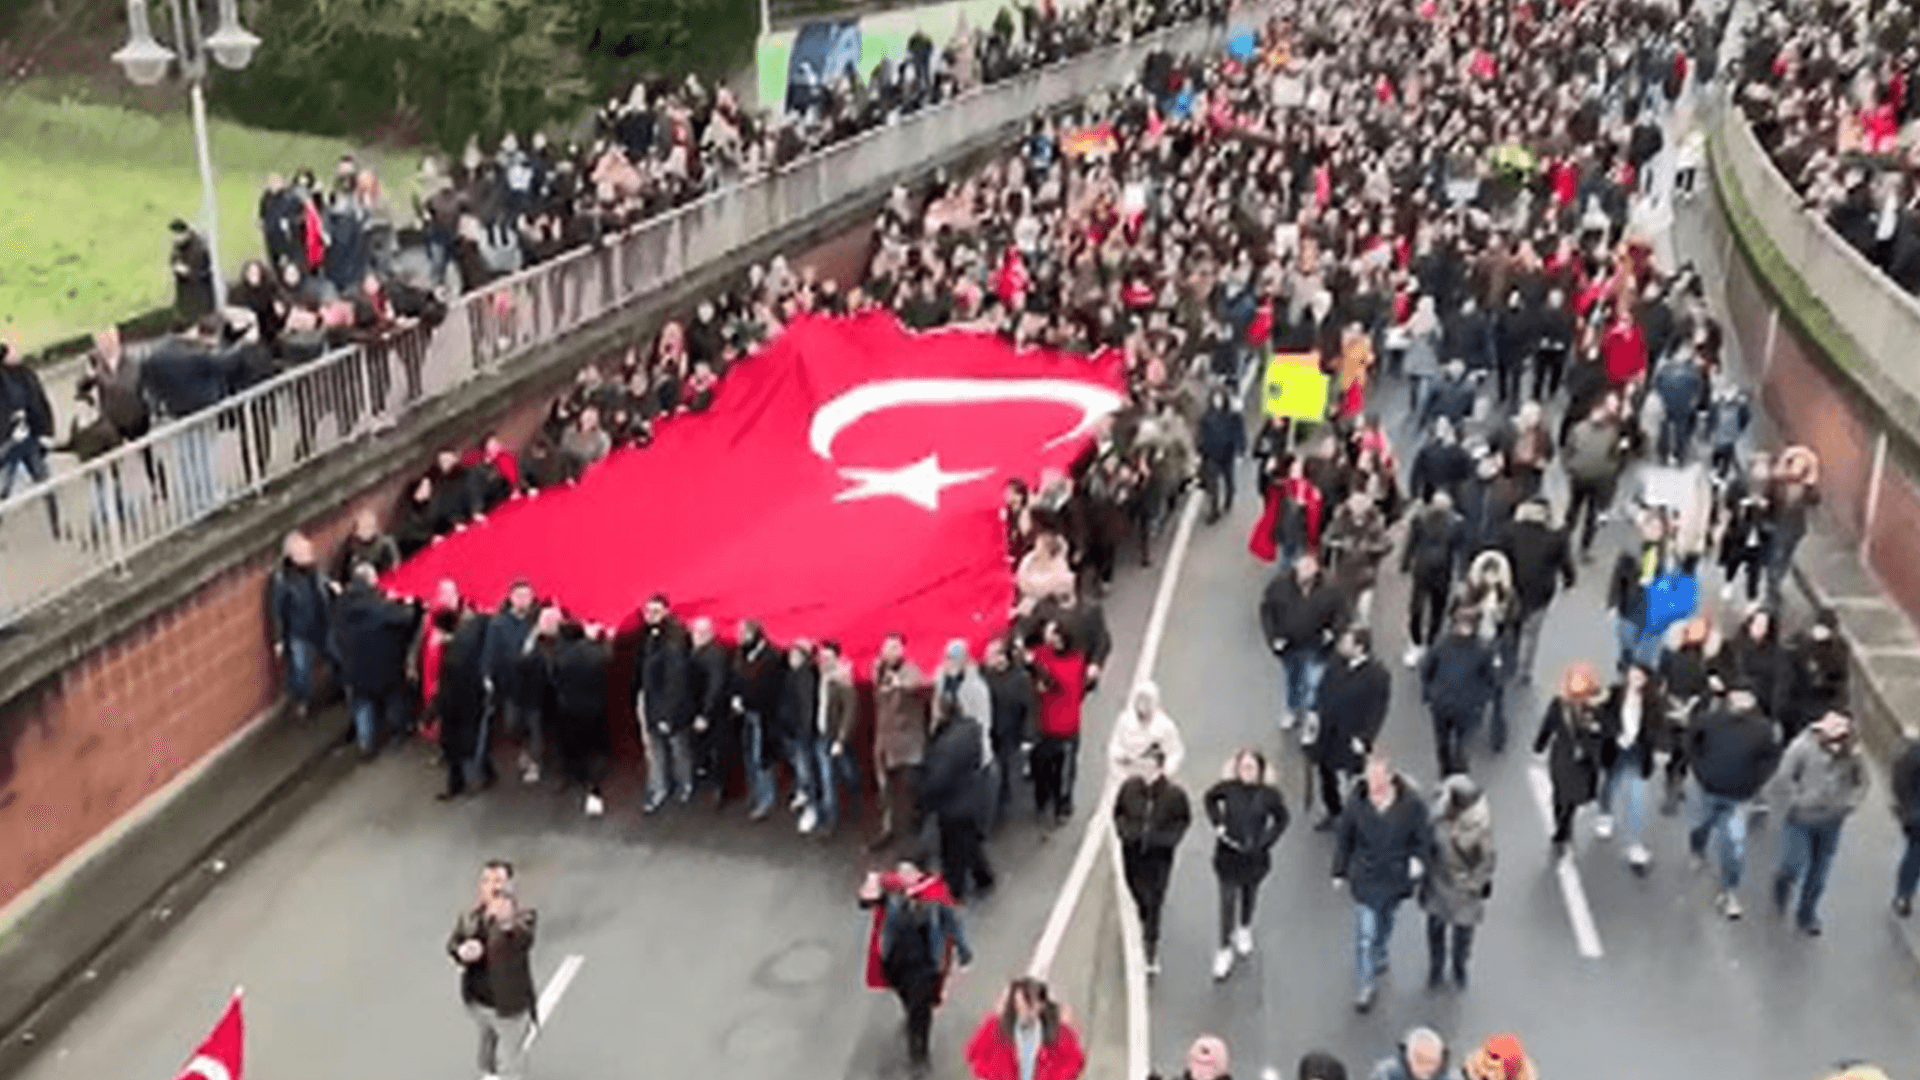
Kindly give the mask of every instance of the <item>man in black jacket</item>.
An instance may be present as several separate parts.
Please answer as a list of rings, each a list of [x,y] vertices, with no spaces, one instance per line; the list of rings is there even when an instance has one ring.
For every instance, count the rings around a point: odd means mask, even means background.
[[[312,543],[303,533],[292,532],[283,541],[283,557],[269,577],[270,628],[275,657],[287,663],[286,689],[298,715],[307,716],[315,702],[317,665],[324,658],[331,658],[331,589],[316,564]]]
[[[691,801],[694,793],[693,761],[690,730],[694,725],[693,701],[689,694],[689,652],[687,635],[680,622],[672,616],[666,595],[657,593],[646,602],[634,678],[635,712],[642,730],[644,752],[647,759],[647,800],[643,812],[654,813],[665,803],[670,791],[683,805]]]
[[[1023,774],[1024,751],[1037,739],[1037,700],[1032,672],[1023,658],[1014,658],[1015,645],[1008,637],[996,637],[985,645],[980,673],[988,688],[991,705],[990,742],[998,767],[999,782],[993,821],[1005,821],[1015,777]]]
[[[1425,501],[1437,490],[1445,491],[1457,502],[1463,485],[1470,478],[1473,468],[1472,457],[1459,441],[1453,422],[1443,417],[1432,421],[1431,433],[1416,454],[1411,467],[1410,485],[1414,498]]]
[[[732,776],[732,766],[737,750],[740,721],[731,704],[734,691],[731,656],[725,644],[718,640],[712,621],[702,616],[691,621],[691,649],[688,661],[686,695],[691,718],[687,739],[693,789],[710,782],[716,787],[717,799],[724,799]]]
[[[984,738],[979,722],[962,710],[948,710],[931,735],[923,753],[918,793],[921,814],[937,822],[941,872],[956,899],[963,901],[972,890],[986,891],[994,888],[995,878],[982,849],[982,825],[988,809],[987,773],[983,759]]]
[[[1432,847],[1427,810],[1411,780],[1395,773],[1386,755],[1377,750],[1366,761],[1364,777],[1348,801],[1339,822],[1332,874],[1336,887],[1347,882],[1356,910],[1356,1010],[1370,1011],[1376,997],[1376,976],[1388,966],[1388,950],[1398,906],[1413,893],[1415,883],[1424,871],[1421,860]]]
[[[1723,834],[1720,855],[1720,888],[1714,903],[1727,919],[1737,919],[1744,913],[1735,893],[1741,881],[1745,857],[1748,803],[1759,793],[1778,763],[1780,750],[1772,721],[1757,710],[1757,700],[1749,687],[1730,686],[1724,704],[1696,720],[1690,732],[1689,763],[1698,788],[1689,843],[1694,866],[1704,866],[1708,842],[1716,832]]]
[[[1897,865],[1893,912],[1903,920],[1911,915],[1914,894],[1920,887],[1920,733],[1909,728],[1903,749],[1893,768],[1891,782],[1895,812],[1905,837],[1904,853]]]
[[[1466,771],[1466,740],[1482,718],[1492,694],[1497,692],[1498,678],[1493,651],[1477,636],[1475,618],[1468,612],[1455,612],[1449,634],[1426,655],[1420,667],[1422,697],[1431,713],[1441,777]]]
[[[1838,633],[1838,617],[1831,608],[1818,611],[1812,625],[1789,644],[1784,706],[1779,717],[1783,730],[1783,743],[1789,742],[1810,723],[1832,710],[1847,711],[1850,670],[1850,657],[1847,643]]]
[[[370,564],[357,563],[345,592],[332,605],[332,639],[342,684],[348,696],[357,745],[362,758],[370,758],[377,751],[383,728],[390,732],[404,728],[408,704],[405,659],[419,614],[415,607],[391,601],[378,590],[378,574]]]
[[[1241,417],[1232,409],[1230,396],[1223,390],[1215,390],[1198,426],[1197,447],[1201,461],[1202,479],[1208,501],[1207,523],[1212,524],[1232,510],[1235,492],[1234,471],[1238,460],[1246,451],[1245,425]]]
[[[1113,815],[1122,853],[1125,879],[1141,920],[1148,976],[1159,973],[1158,952],[1160,918],[1178,844],[1191,824],[1191,809],[1186,791],[1164,774],[1165,755],[1158,747],[1151,747],[1142,755],[1137,773],[1123,782],[1117,794]]]
[[[1310,743],[1317,735],[1314,709],[1326,651],[1344,614],[1345,600],[1338,587],[1320,571],[1318,559],[1311,553],[1302,554],[1290,569],[1282,568],[1268,584],[1260,605],[1260,620],[1270,647],[1281,662],[1286,680],[1279,727],[1290,731],[1300,718],[1310,718],[1301,740]]]
[[[744,774],[748,783],[749,817],[756,822],[767,818],[777,795],[775,766],[780,754],[777,725],[785,681],[785,661],[780,651],[767,639],[761,626],[752,619],[740,623],[732,666],[730,707],[744,760]]]
[[[1453,577],[1465,554],[1464,523],[1446,490],[1435,490],[1426,505],[1412,518],[1400,566],[1401,572],[1410,576],[1412,586],[1408,617],[1408,646],[1404,661],[1409,668],[1417,665],[1425,647],[1440,636]]]
[[[477,613],[459,608],[444,608],[433,613],[434,626],[445,638],[436,687],[434,709],[441,726],[440,745],[448,783],[440,798],[444,800],[455,798],[471,789],[483,789],[493,783],[494,775],[487,751],[489,742],[483,674],[483,648],[487,619]]]
[[[1315,826],[1316,831],[1330,831],[1341,814],[1343,795],[1371,751],[1388,714],[1392,681],[1384,665],[1371,655],[1371,631],[1362,625],[1348,628],[1337,641],[1336,656],[1319,684],[1316,709],[1324,727],[1313,749],[1324,813]]]
[[[538,699],[520,677],[537,613],[533,586],[523,579],[514,582],[500,608],[488,621],[483,648],[483,669],[490,717],[508,734],[524,739],[518,761],[523,783],[537,783],[540,777],[540,765],[544,757],[544,734]]]
[[[1573,587],[1575,571],[1566,534],[1550,525],[1550,506],[1544,497],[1534,497],[1516,508],[1513,521],[1499,532],[1493,547],[1507,558],[1520,611],[1516,661],[1518,680],[1523,684],[1531,683],[1541,629],[1548,609],[1559,587]]]
[[[38,374],[24,363],[24,357],[10,342],[0,341],[0,421],[6,426],[0,432],[0,502],[13,493],[18,473],[25,471],[31,483],[43,483],[50,477],[46,453],[56,433],[53,414]],[[60,537],[60,524],[57,503],[49,496],[46,503],[53,536]]]
[[[591,818],[605,813],[601,785],[606,764],[612,750],[607,711],[607,676],[612,651],[604,630],[561,618],[558,609],[548,608],[537,622],[527,679],[541,683],[542,707],[548,718],[564,780],[585,790],[584,813]]]

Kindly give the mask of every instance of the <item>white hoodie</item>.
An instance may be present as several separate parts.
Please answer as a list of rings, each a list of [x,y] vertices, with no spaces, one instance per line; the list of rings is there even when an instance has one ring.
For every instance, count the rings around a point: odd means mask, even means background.
[[[1157,745],[1164,756],[1164,771],[1169,775],[1176,775],[1184,757],[1184,745],[1179,731],[1173,720],[1160,707],[1160,697],[1155,683],[1145,682],[1135,689],[1129,707],[1124,710],[1116,722],[1109,748],[1111,768],[1119,775],[1131,775],[1148,749]],[[1151,718],[1143,723],[1139,717],[1143,712]]]

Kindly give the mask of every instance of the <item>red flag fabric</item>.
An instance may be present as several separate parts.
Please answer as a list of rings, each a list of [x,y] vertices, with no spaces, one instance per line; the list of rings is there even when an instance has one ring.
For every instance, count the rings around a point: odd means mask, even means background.
[[[881,875],[882,892],[903,892],[911,899],[922,900],[953,908],[957,903],[942,876],[936,873],[926,874],[913,886],[907,888],[897,872],[889,871]],[[883,971],[881,952],[881,936],[886,910],[883,904],[872,907],[871,912],[865,971],[865,982],[868,988],[882,991],[890,989]],[[943,983],[951,964],[954,945],[950,939],[941,959],[941,975]]]
[[[999,511],[1008,478],[1035,479],[1043,468],[1066,468],[1091,439],[1101,417],[1123,404],[1123,357],[1115,351],[1090,359],[1036,349],[1018,350],[992,334],[958,328],[913,334],[882,310],[844,318],[804,315],[765,349],[730,371],[711,410],[662,423],[650,448],[615,451],[574,486],[508,502],[480,523],[435,543],[387,577],[393,592],[427,599],[444,577],[482,608],[496,605],[518,576],[582,620],[625,626],[650,594],[663,591],[682,617],[709,616],[726,631],[740,618],[757,618],[774,640],[837,638],[856,662],[872,657],[889,631],[902,632],[915,661],[932,667],[949,637],[980,646],[1009,622],[1013,591]]]
[[[1002,305],[1011,309],[1017,308],[1030,285],[1030,279],[1024,264],[1024,259],[1017,247],[1010,244],[1004,250],[1000,265],[995,275],[994,287],[995,293]]]
[[[220,1019],[174,1080],[243,1080],[244,1048],[244,1022],[241,991],[235,990]]]

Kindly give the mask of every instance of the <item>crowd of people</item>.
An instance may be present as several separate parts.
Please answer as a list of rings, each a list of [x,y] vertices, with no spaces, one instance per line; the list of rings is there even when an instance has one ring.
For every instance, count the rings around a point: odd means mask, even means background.
[[[1920,186],[1914,182],[1915,164],[1909,126],[1920,106],[1920,88],[1912,84],[1920,51],[1920,12],[1908,3],[1860,4],[1818,0],[1762,0],[1744,21],[1738,96],[1757,138],[1788,181],[1842,238],[1909,292],[1920,290]]]
[[[536,782],[552,749],[589,815],[603,814],[611,698],[633,702],[646,762],[645,810],[742,795],[754,821],[786,806],[800,832],[828,836],[877,791],[871,849],[898,862],[860,890],[874,917],[868,984],[900,996],[917,1067],[952,959],[970,959],[959,912],[996,884],[986,843],[1028,800],[1043,829],[1074,811],[1085,695],[1099,683],[1111,644],[1099,600],[1126,552],[1146,563],[1179,495],[1199,483],[1218,521],[1248,457],[1266,505],[1248,547],[1279,568],[1259,604],[1262,631],[1283,672],[1277,719],[1312,762],[1333,877],[1355,901],[1355,1008],[1372,1009],[1398,909],[1414,897],[1426,916],[1430,987],[1467,986],[1475,930],[1489,907],[1497,856],[1489,801],[1471,775],[1479,729],[1504,752],[1513,689],[1534,679],[1541,627],[1556,599],[1601,558],[1617,654],[1561,671],[1530,743],[1551,772],[1555,854],[1565,858],[1581,810],[1635,872],[1651,872],[1645,829],[1657,776],[1667,814],[1690,806],[1689,845],[1698,862],[1717,844],[1720,913],[1738,919],[1749,813],[1777,809],[1787,841],[1770,895],[1810,935],[1844,821],[1861,804],[1866,776],[1848,702],[1848,658],[1830,612],[1783,634],[1782,581],[1819,495],[1819,463],[1807,450],[1744,454],[1750,403],[1721,364],[1721,333],[1690,270],[1660,267],[1638,220],[1674,111],[1712,67],[1695,60],[1709,15],[1619,0],[1564,7],[1302,6],[1232,58],[1151,57],[1137,84],[1033,124],[1015,153],[974,174],[897,192],[881,216],[866,277],[849,289],[775,262],[620,358],[584,371],[529,447],[450,450],[409,491],[391,526],[365,515],[331,572],[296,535],[273,581],[274,627],[297,703],[311,703],[319,662],[332,663],[351,700],[362,751],[418,723],[438,737],[450,799],[492,783],[497,746]],[[725,371],[799,311],[856,311],[881,304],[912,326],[967,325],[1076,352],[1122,351],[1131,397],[1073,469],[1006,486],[1010,629],[976,656],[959,640],[923,672],[897,635],[859,672],[834,641],[769,642],[759,625],[682,621],[665,595],[644,604],[630,681],[609,690],[614,635],[542,601],[533,567],[497,611],[476,611],[448,585],[430,604],[400,604],[379,592],[379,574],[521,489],[566,482],[619,446],[644,447],[662,417],[725,405]],[[1192,821],[1181,733],[1149,683],[1131,690],[1099,768],[1121,782],[1113,813],[1153,972],[1173,856]],[[1220,908],[1216,979],[1253,951],[1256,898],[1291,816],[1263,752],[1237,751],[1198,801],[1212,831]],[[1081,1050],[1040,986],[1017,986],[967,1047],[976,1076],[1076,1076]],[[1433,720],[1438,783],[1424,789],[1390,757],[1383,729],[1398,677],[1373,650],[1376,584],[1395,567],[1413,583],[1404,664]],[[1325,423],[1269,419],[1250,441],[1230,391],[1250,364],[1273,351],[1314,355],[1332,387]],[[1920,870],[1920,747],[1895,775],[1910,846],[1895,880],[1895,910],[1906,915]],[[1428,1080],[1449,1074],[1440,1035],[1419,1032],[1372,1075]],[[1471,1080],[1531,1076],[1519,1039],[1503,1034],[1467,1057]],[[1186,1063],[1189,1080],[1223,1077],[1226,1049],[1204,1039]],[[1596,546],[1615,515],[1636,526],[1619,551]],[[1698,589],[1717,565],[1725,631]],[[1300,1076],[1340,1080],[1339,1062],[1311,1054]],[[1408,399],[1404,426],[1378,420],[1387,393]],[[873,695],[871,731],[862,730],[859,684]]]

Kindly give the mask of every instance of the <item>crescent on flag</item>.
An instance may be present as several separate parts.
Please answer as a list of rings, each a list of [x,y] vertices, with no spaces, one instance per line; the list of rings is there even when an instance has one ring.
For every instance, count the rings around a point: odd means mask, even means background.
[[[235,1080],[224,1063],[212,1057],[202,1054],[194,1058],[187,1064],[177,1080],[189,1080],[196,1077],[202,1080]]]
[[[1081,417],[1074,427],[1046,444],[1047,450],[1091,432],[1100,419],[1125,404],[1120,394],[1104,386],[1064,379],[910,378],[869,382],[850,389],[821,405],[812,418],[809,434],[810,449],[823,460],[833,461],[832,446],[840,433],[863,418],[892,408],[914,405],[953,405],[1019,401],[1057,402],[1081,410]]]

